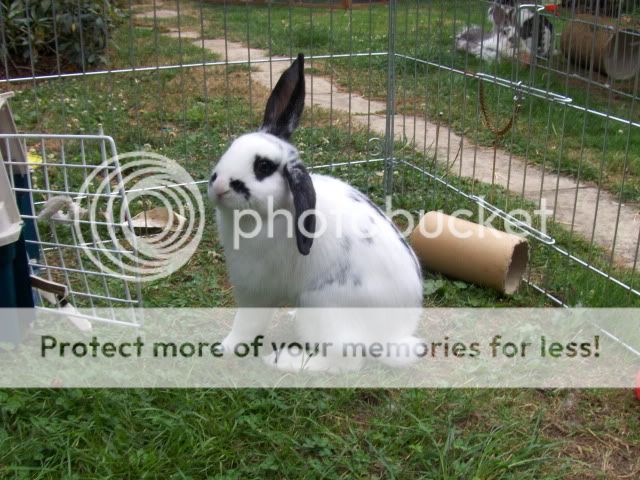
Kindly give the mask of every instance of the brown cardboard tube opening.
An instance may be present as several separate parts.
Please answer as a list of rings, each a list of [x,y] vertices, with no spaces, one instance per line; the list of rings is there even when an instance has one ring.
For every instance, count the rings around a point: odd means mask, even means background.
[[[561,42],[561,49],[567,59],[572,63],[579,64],[588,69],[592,67],[615,80],[626,80],[633,79],[640,71],[640,32],[629,29],[624,29],[620,22],[613,19],[584,14],[580,14],[570,21],[562,33]]]
[[[511,294],[515,293],[519,286],[523,273],[525,272],[528,261],[528,246],[526,242],[523,242],[516,244],[513,250],[511,262],[507,270],[504,287],[504,292],[507,294]]]
[[[427,270],[442,273],[447,276],[495,289],[506,294],[513,294],[517,289],[528,264],[528,245],[526,239],[438,212],[429,212],[423,217],[411,236],[411,243],[416,253]]]
[[[628,80],[634,78],[637,73],[640,72],[640,33],[633,34],[629,32],[619,32],[609,43],[606,55],[604,59],[604,67],[611,78],[622,80]]]

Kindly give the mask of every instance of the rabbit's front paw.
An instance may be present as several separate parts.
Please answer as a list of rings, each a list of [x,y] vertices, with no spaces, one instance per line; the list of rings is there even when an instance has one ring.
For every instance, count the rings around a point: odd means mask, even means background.
[[[246,345],[246,342],[243,342],[242,339],[232,333],[228,335],[223,339],[219,346],[217,351],[226,357],[234,356],[234,354],[239,355],[240,345]]]
[[[308,370],[308,366],[310,357],[307,355],[294,355],[287,349],[283,349],[278,351],[274,351],[270,354],[262,357],[264,363],[270,366],[286,372],[299,372],[303,370]]]
[[[299,354],[297,350],[293,353],[288,349],[283,349],[279,351],[275,351],[268,355],[262,357],[264,363],[270,366],[286,372],[299,372],[303,371],[312,372],[325,372],[335,374],[351,371],[356,371],[360,369],[363,363],[362,358],[348,358],[338,357],[334,358],[330,357],[310,354]]]

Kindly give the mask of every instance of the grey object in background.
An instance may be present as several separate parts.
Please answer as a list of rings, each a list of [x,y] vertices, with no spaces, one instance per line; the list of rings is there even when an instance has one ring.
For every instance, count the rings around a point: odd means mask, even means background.
[[[566,26],[561,38],[561,50],[569,61],[606,74],[613,80],[631,80],[640,72],[640,32],[635,30],[622,28],[620,22],[610,19],[588,15],[579,15]]]

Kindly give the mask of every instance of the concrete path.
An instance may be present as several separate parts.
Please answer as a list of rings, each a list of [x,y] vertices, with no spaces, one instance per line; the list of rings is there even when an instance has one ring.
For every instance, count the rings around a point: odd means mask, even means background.
[[[640,212],[632,206],[620,205],[615,196],[590,184],[579,184],[571,177],[561,176],[499,149],[494,157],[494,149],[475,145],[467,138],[462,138],[446,126],[440,126],[419,117],[395,115],[395,135],[398,140],[408,137],[418,151],[426,149],[437,156],[438,163],[452,165],[450,173],[501,186],[536,203],[543,198],[548,209],[555,210],[556,221],[579,234],[588,241],[593,237],[595,243],[610,250],[615,239],[615,263],[629,267],[633,266],[640,230]],[[384,135],[386,103],[377,101],[370,101],[362,96],[341,91],[327,79],[323,77],[307,75],[307,104],[351,114],[352,123],[365,126],[369,124],[371,131],[378,135]],[[222,60],[228,52],[228,61],[240,61],[268,59],[268,52],[256,49],[248,49],[242,44],[219,39],[191,40],[199,35],[195,32],[180,31],[180,37],[219,55]],[[252,63],[251,80],[270,89],[287,66],[289,61],[276,61],[268,63]],[[178,32],[172,31],[167,34],[178,38]]]

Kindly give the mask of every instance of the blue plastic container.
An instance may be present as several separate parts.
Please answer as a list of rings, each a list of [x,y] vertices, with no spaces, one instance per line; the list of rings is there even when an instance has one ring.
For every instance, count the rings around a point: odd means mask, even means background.
[[[19,240],[11,244],[0,246],[0,341],[6,342],[17,343],[21,341],[32,318],[32,314],[16,309],[33,309],[34,305],[24,239],[21,234]]]
[[[0,246],[0,308],[15,308],[17,305],[16,293],[15,288],[11,288],[15,285],[14,267],[16,248],[16,243]]]
[[[23,230],[23,225],[5,167],[0,162],[0,341],[19,343],[28,325],[29,317],[24,311],[20,312],[16,309],[33,309],[34,305],[30,279],[28,259]]]

